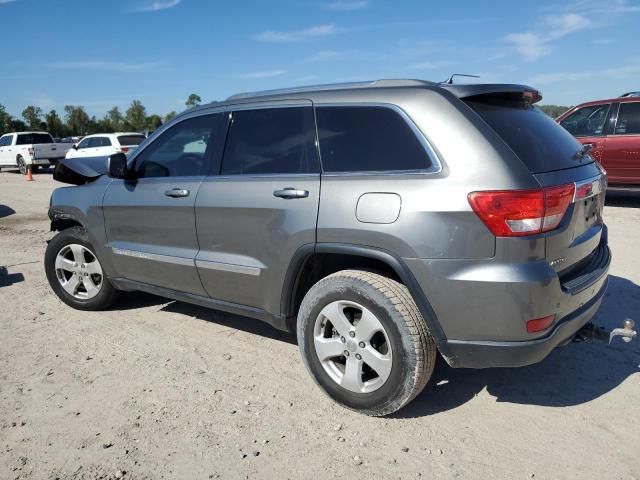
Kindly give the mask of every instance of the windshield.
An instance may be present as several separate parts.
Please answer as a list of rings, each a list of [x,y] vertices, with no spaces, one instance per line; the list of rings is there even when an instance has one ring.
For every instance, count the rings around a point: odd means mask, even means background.
[[[136,146],[143,142],[146,138],[142,135],[124,135],[122,136],[118,136],[118,142],[119,142],[121,146]]]
[[[507,97],[503,95],[487,95],[465,99],[465,103],[470,107],[493,129],[529,169],[533,173],[544,172],[579,166],[574,157],[581,148],[581,145],[574,137],[551,118],[541,111],[520,99]]]
[[[49,134],[45,133],[31,133],[27,134],[19,134],[16,143],[16,145],[46,144],[54,143],[52,138]]]

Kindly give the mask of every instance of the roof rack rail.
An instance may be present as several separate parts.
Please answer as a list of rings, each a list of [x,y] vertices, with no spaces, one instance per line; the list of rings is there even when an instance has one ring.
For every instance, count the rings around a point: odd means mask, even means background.
[[[335,83],[279,89],[251,92],[247,92],[235,94],[227,98],[227,101],[231,100],[246,99],[257,97],[286,94],[337,90],[350,89],[379,87],[380,88],[385,87],[430,86],[437,85],[433,82],[424,80],[412,79],[380,79],[380,80],[356,82]]]
[[[620,96],[619,98],[628,97],[640,97],[640,91],[636,91],[632,92],[628,92],[621,95]]]

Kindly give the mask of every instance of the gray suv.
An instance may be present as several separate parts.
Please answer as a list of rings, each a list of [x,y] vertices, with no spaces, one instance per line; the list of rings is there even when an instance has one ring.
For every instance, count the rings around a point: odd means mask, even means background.
[[[542,360],[555,347],[568,341],[597,311],[606,290],[610,255],[602,215],[606,179],[604,171],[571,135],[532,105],[542,97],[532,88],[520,85],[453,85],[414,80],[385,80],[236,95],[225,101],[188,110],[155,132],[128,158],[121,154],[92,159],[67,159],[56,168],[55,178],[78,186],[55,189],[49,213],[56,236],[48,244],[45,260],[48,281],[61,300],[79,310],[107,309],[120,291],[143,291],[263,320],[281,330],[296,332],[302,357],[311,376],[328,395],[346,407],[371,415],[388,415],[411,401],[428,384],[438,352],[450,366],[473,368],[522,366]]]

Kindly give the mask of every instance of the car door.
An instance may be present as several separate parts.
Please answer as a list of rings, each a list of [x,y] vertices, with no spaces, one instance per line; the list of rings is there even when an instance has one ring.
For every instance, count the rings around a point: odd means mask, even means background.
[[[611,103],[589,105],[579,108],[560,121],[560,125],[562,126],[578,139],[583,144],[592,144],[591,155],[598,160],[602,162],[607,141],[606,134],[606,129],[611,117]]]
[[[93,139],[93,137],[86,137],[77,144],[77,148],[71,150],[69,157],[87,157],[91,156],[89,149]]]
[[[224,116],[222,112],[205,114],[194,114],[168,127],[132,158],[132,167],[135,172],[135,180],[114,179],[108,187],[103,200],[103,206],[108,246],[118,276],[133,281],[198,295],[206,296],[197,272],[194,261],[198,248],[194,206],[199,187],[205,175],[209,170],[211,160],[219,156],[223,141]]]
[[[105,136],[100,136],[98,137],[94,137],[90,145],[92,152],[91,156],[106,156],[112,153],[114,153],[111,147],[111,139]]]
[[[203,182],[196,201],[196,220],[200,250],[195,260],[203,283],[208,294],[215,299],[238,305],[247,306],[274,315],[280,314],[280,299],[286,271],[296,251],[304,245],[314,245],[316,238],[316,227],[320,189],[320,170],[317,152],[314,117],[311,101],[281,104],[277,107],[257,104],[234,108],[230,113],[230,122],[220,175],[208,176]]]
[[[640,185],[640,101],[633,102],[621,102],[612,134],[608,136],[603,161],[603,165],[607,171],[610,185]]]
[[[12,151],[12,146],[13,134],[8,134],[0,137],[0,166],[12,166],[16,164],[15,156]]]

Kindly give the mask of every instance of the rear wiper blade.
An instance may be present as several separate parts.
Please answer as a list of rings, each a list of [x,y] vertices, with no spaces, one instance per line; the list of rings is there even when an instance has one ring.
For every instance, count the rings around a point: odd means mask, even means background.
[[[587,143],[583,144],[579,151],[575,153],[574,158],[574,159],[579,160],[588,155],[592,148],[593,148],[593,144],[591,143]]]

